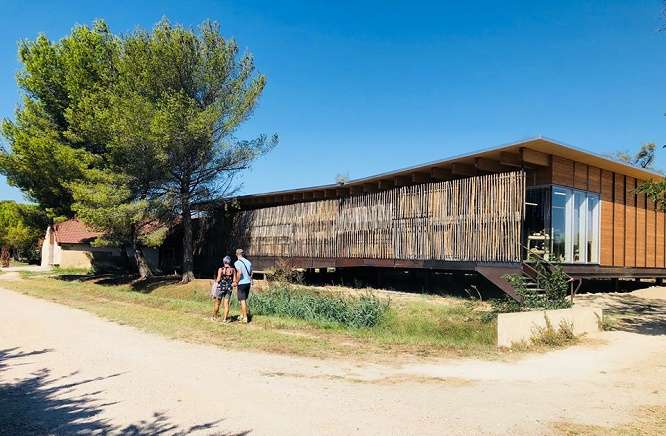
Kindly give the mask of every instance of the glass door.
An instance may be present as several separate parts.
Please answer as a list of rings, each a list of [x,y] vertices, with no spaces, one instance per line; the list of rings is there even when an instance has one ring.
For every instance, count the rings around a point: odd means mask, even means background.
[[[574,205],[573,206],[572,233],[572,262],[586,262],[586,240],[587,216],[587,197],[585,192],[581,191],[575,190],[573,194]]]
[[[586,262],[591,263],[599,263],[599,195],[590,193],[587,193],[587,214],[588,220],[587,224],[586,257]]]
[[[570,262],[571,254],[571,212],[572,208],[571,201],[571,190],[566,188],[557,187],[553,187],[551,218],[552,231],[551,254],[551,260],[555,262]]]
[[[553,186],[552,196],[551,229],[552,238],[550,260],[565,263],[598,263],[599,219],[599,198],[598,194],[563,187]]]

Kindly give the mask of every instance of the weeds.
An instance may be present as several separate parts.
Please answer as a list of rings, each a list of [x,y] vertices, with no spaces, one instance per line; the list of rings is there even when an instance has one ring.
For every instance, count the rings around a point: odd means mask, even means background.
[[[577,338],[573,329],[573,324],[564,320],[561,321],[557,329],[555,329],[547,316],[544,316],[546,324],[546,327],[535,327],[530,342],[535,346],[561,347],[577,342]]]
[[[616,330],[618,327],[618,322],[616,319],[609,316],[608,315],[600,317],[596,314],[598,325],[600,330],[605,331],[609,331]]]
[[[303,282],[303,272],[294,268],[290,262],[285,259],[278,259],[272,269],[267,272],[269,280],[277,283],[286,284],[292,283],[299,284]]]

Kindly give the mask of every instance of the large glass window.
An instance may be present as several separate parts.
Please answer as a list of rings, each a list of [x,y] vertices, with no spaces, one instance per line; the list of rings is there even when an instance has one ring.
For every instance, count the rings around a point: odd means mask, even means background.
[[[550,261],[566,263],[598,263],[599,239],[599,194],[557,186],[528,189],[526,200],[526,220],[525,224],[528,253],[541,256]]]
[[[570,226],[568,216],[569,218],[570,210],[569,204],[571,196],[571,190],[557,187],[554,186],[552,200],[552,222],[551,245],[550,260],[557,262],[565,262],[569,254],[567,248],[567,231]]]
[[[587,216],[588,220],[587,225],[587,257],[586,261],[590,263],[599,263],[599,197],[597,194],[587,193]]]

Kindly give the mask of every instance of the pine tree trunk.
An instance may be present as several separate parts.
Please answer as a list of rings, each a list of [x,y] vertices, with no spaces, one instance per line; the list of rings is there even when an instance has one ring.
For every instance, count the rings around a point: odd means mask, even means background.
[[[9,267],[10,263],[10,250],[8,246],[4,245],[0,248],[0,267],[5,268]]]
[[[153,277],[152,271],[148,263],[145,258],[142,248],[135,244],[134,251],[134,255],[136,263],[137,268],[139,273],[139,280],[142,281]]]
[[[190,205],[187,201],[183,201],[182,208],[183,238],[183,251],[182,274],[182,278],[181,283],[185,284],[188,283],[194,279],[193,266],[193,234]]]

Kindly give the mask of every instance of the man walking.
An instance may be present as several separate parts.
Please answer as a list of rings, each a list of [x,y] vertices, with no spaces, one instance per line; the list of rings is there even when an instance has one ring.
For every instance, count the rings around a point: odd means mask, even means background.
[[[234,264],[236,271],[234,285],[237,286],[237,297],[240,304],[241,318],[241,322],[246,323],[249,321],[249,310],[247,302],[252,282],[252,265],[250,261],[244,257],[244,253],[242,249],[236,249],[236,255],[238,259]]]

